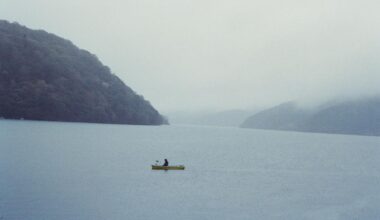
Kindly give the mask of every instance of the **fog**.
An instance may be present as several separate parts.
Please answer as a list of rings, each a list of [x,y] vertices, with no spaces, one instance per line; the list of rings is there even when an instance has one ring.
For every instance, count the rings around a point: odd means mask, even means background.
[[[380,51],[380,2],[367,0],[362,1],[344,0],[290,0],[286,1],[224,0],[109,0],[105,1],[89,0],[0,0],[0,13],[3,20],[15,21],[34,29],[43,29],[68,39],[78,46],[93,53],[129,86],[147,99],[160,111],[249,109],[260,106],[268,106],[291,100],[299,100],[306,105],[310,105],[337,98],[355,98],[379,94],[380,64],[377,59]]]

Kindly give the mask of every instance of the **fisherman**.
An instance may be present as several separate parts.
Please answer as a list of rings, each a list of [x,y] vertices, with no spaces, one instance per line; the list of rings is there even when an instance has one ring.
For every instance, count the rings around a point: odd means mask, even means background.
[[[169,164],[169,163],[167,159],[163,160],[165,161],[163,165],[164,166],[168,166]]]

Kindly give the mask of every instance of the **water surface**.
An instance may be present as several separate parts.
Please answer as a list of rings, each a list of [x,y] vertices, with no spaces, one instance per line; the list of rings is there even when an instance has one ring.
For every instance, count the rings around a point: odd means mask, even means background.
[[[25,219],[32,220],[56,220],[79,219],[87,220],[156,219],[219,219],[223,220],[242,219],[380,219],[380,137],[375,137],[284,132],[230,128],[187,126],[135,126],[0,120],[0,219],[15,220]],[[186,164],[186,171],[152,171],[149,166],[157,159],[162,160],[168,157],[170,164]]]

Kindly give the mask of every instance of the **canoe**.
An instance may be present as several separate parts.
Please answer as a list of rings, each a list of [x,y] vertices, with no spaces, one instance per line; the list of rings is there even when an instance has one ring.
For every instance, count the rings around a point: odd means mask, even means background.
[[[152,170],[184,170],[185,168],[186,167],[182,165],[172,166],[166,166],[156,165],[152,165]]]

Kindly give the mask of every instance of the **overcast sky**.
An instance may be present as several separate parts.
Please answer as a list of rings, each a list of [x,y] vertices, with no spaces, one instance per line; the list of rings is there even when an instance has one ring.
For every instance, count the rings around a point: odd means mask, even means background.
[[[212,110],[245,109],[256,107],[274,105],[288,100],[300,100],[304,103],[314,103],[337,97],[356,97],[380,94],[380,1],[358,0],[188,0],[16,0],[0,0],[0,11],[1,19],[17,22],[33,29],[42,29],[70,40],[79,47],[88,50],[94,54],[130,87],[150,101],[159,111],[166,112],[180,110]]]

